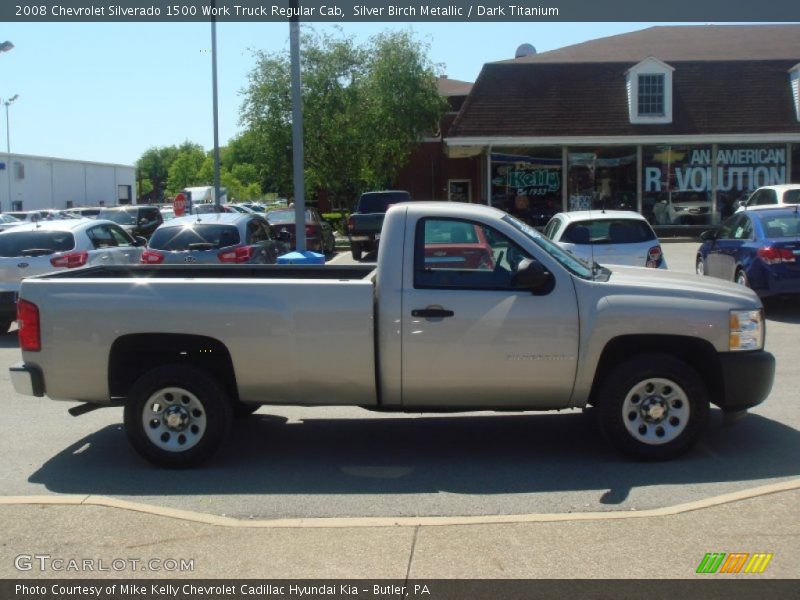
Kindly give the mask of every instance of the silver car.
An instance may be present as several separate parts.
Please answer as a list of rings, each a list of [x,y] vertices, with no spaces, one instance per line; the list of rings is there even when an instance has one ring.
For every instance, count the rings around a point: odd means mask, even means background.
[[[141,258],[144,264],[195,264],[246,263],[275,264],[278,255],[283,253],[284,248],[276,239],[268,222],[261,215],[238,213],[212,213],[178,217],[165,222],[154,232]]]
[[[113,222],[85,219],[66,219],[21,224],[0,233],[0,332],[5,334],[16,317],[16,302],[21,280],[26,277],[61,270],[90,266],[139,263],[145,239],[135,239]]]
[[[610,264],[636,266],[666,269],[667,265],[658,238],[649,223],[641,214],[631,211],[599,210],[586,210],[555,214],[545,227],[544,235],[577,257],[591,265],[596,262],[602,265]]]

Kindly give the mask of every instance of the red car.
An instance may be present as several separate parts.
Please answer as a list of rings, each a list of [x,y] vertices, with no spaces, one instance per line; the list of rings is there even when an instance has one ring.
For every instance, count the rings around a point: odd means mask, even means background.
[[[491,270],[495,267],[492,249],[481,227],[466,222],[452,221],[447,223],[441,222],[437,223],[438,228],[430,231],[426,228],[425,237],[425,268],[447,268]]]
[[[305,209],[306,246],[308,250],[329,255],[335,253],[335,239],[332,226],[320,216],[317,209]],[[275,232],[278,236],[283,232],[289,233],[291,249],[296,249],[295,218],[295,212],[294,208],[271,210],[265,216]]]

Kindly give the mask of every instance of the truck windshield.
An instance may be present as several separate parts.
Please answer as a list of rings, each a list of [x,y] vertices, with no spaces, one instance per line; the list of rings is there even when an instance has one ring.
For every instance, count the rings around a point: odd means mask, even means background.
[[[511,225],[525,235],[544,251],[552,257],[573,274],[584,279],[593,279],[593,271],[591,267],[571,254],[567,252],[545,237],[532,227],[508,215],[504,215],[503,220]]]

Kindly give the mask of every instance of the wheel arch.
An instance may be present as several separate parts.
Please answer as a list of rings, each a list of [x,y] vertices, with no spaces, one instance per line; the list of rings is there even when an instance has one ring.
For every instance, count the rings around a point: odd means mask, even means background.
[[[190,365],[199,368],[218,380],[233,401],[238,401],[238,389],[232,359],[226,346],[217,339],[205,336],[185,334],[143,333],[125,335],[116,339],[112,345],[109,356],[108,375],[109,394],[113,398],[126,398],[135,381],[149,371],[162,365],[174,363]]]
[[[685,362],[695,370],[705,385],[711,402],[717,405],[717,400],[723,400],[724,390],[722,383],[722,373],[721,366],[716,350],[711,343],[703,339],[676,335],[656,335],[643,334],[620,336],[609,341],[603,349],[594,377],[588,403],[595,404],[600,390],[605,379],[614,367],[629,358],[647,353],[658,353],[671,355]]]

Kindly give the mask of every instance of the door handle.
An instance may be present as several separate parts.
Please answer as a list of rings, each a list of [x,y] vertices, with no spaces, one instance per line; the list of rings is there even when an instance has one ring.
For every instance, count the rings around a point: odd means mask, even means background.
[[[413,317],[432,318],[441,318],[450,317],[454,316],[454,311],[441,308],[428,308],[424,309],[414,309],[411,313]]]

